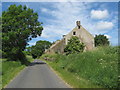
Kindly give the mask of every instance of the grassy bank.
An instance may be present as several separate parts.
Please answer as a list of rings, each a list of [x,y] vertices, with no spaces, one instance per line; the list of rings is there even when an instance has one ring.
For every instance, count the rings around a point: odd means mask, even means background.
[[[61,77],[68,83],[72,86],[76,88],[95,88],[99,87],[108,88],[115,88],[117,87],[118,69],[118,47],[100,47],[95,50],[86,52],[79,54],[72,54],[67,56],[63,55],[53,54],[55,55],[50,54],[52,55],[45,54],[40,58],[43,59],[47,59],[47,63],[51,66],[52,66],[53,69],[58,72]]]
[[[0,90],[1,90],[2,86],[2,74],[1,76],[2,72],[2,59],[0,57]]]
[[[4,59],[4,61],[2,63],[2,88],[10,82],[10,80],[11,80],[22,70],[26,67],[26,65],[22,65],[19,61],[8,61]],[[27,56],[27,60],[28,60],[27,64],[30,64],[28,63],[33,61],[33,60],[31,56]]]

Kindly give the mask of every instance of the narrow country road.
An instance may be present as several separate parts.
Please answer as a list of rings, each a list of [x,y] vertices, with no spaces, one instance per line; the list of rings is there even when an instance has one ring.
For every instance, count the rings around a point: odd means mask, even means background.
[[[31,62],[31,65],[26,68],[17,76],[5,87],[7,88],[68,88],[68,86],[54,73],[44,62],[39,60],[35,60],[32,64]]]

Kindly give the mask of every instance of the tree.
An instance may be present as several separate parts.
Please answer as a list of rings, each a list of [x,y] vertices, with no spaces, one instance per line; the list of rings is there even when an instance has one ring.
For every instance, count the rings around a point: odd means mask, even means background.
[[[33,47],[28,46],[30,47],[25,47],[27,48],[23,51],[25,55],[31,55],[31,48]]]
[[[109,42],[108,38],[104,35],[98,34],[100,35],[96,35],[94,39],[95,41],[95,46],[104,46],[109,45],[110,42]]]
[[[52,44],[52,43],[48,41],[44,41],[40,40],[41,41],[37,41],[35,46],[32,46],[31,53],[34,59],[35,58],[36,58],[40,56],[44,53],[45,49],[48,49]]]
[[[66,54],[78,53],[83,52],[85,45],[84,44],[80,42],[79,38],[75,36],[71,37],[71,38],[68,42],[68,46],[67,44],[64,50],[65,53],[66,51]]]
[[[0,41],[1,43],[2,41],[1,42],[2,35],[2,31],[1,33],[2,27],[2,18],[0,16]],[[2,59],[2,46],[0,42],[0,59],[1,57]]]
[[[11,60],[19,60],[23,62],[23,59],[25,59],[25,56],[22,51],[24,50],[26,46],[28,41],[29,41],[33,38],[37,38],[36,37],[41,35],[43,28],[41,25],[42,23],[38,21],[38,14],[32,11],[34,10],[26,7],[27,6],[18,5],[20,6],[12,5],[7,9],[8,10],[2,12],[2,51],[6,53],[8,59],[9,58]]]

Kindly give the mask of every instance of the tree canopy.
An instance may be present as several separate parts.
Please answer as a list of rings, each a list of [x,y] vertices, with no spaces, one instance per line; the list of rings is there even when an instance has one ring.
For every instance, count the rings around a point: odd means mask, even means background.
[[[79,38],[75,36],[72,36],[70,40],[69,40],[67,45],[66,46],[64,50],[66,53],[67,54],[78,53],[83,52],[85,45],[84,44],[80,42]]]
[[[33,58],[36,58],[40,56],[44,53],[45,49],[48,49],[52,44],[52,43],[48,41],[44,41],[40,40],[41,41],[37,41],[35,46],[32,46],[31,51],[31,55],[32,53]]]
[[[95,46],[104,46],[109,45],[110,42],[109,42],[108,38],[104,35],[98,34],[100,35],[96,35],[94,39],[95,41]]]
[[[27,42],[31,40],[32,38],[36,38],[36,37],[41,35],[43,28],[41,25],[42,23],[38,21],[38,14],[33,11],[34,10],[26,7],[27,6],[18,5],[20,6],[12,5],[7,9],[8,10],[2,12],[2,50],[6,55],[6,57],[11,59],[12,60],[23,60],[24,54],[22,52],[25,48],[27,44]]]

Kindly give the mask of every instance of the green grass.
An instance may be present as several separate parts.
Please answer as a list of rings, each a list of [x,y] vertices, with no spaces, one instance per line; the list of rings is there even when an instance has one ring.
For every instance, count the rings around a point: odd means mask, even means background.
[[[21,62],[17,61],[6,61],[5,59],[3,63],[2,61],[2,88],[6,86],[10,81],[11,80],[22,70],[26,67],[26,65],[22,65]],[[28,61],[27,64],[30,62],[34,61],[33,60],[31,56],[26,56]],[[0,75],[0,77],[1,77],[1,76]]]
[[[18,73],[24,68],[25,68],[25,65],[21,65],[21,63],[16,61],[5,61],[7,62],[3,62],[2,65],[3,66],[2,69],[2,87],[3,87],[9,83],[9,81],[13,79],[13,76],[14,78],[17,74]]]
[[[67,56],[63,55],[56,55],[58,54],[50,55],[46,54],[41,57],[43,59],[47,58],[48,59],[47,63],[51,66],[52,66],[53,69],[58,72],[61,77],[68,83],[75,88],[96,88],[100,87],[105,88],[115,88],[117,87],[118,69],[118,47],[98,47],[98,48],[92,51],[88,51],[83,53],[77,54],[72,54]]]
[[[34,58],[33,60],[32,56],[27,55],[26,57],[27,59],[26,65],[29,65],[32,61],[33,63]]]
[[[2,59],[0,59],[0,74],[2,73]],[[2,87],[2,75],[0,75],[0,86],[0,90]]]

